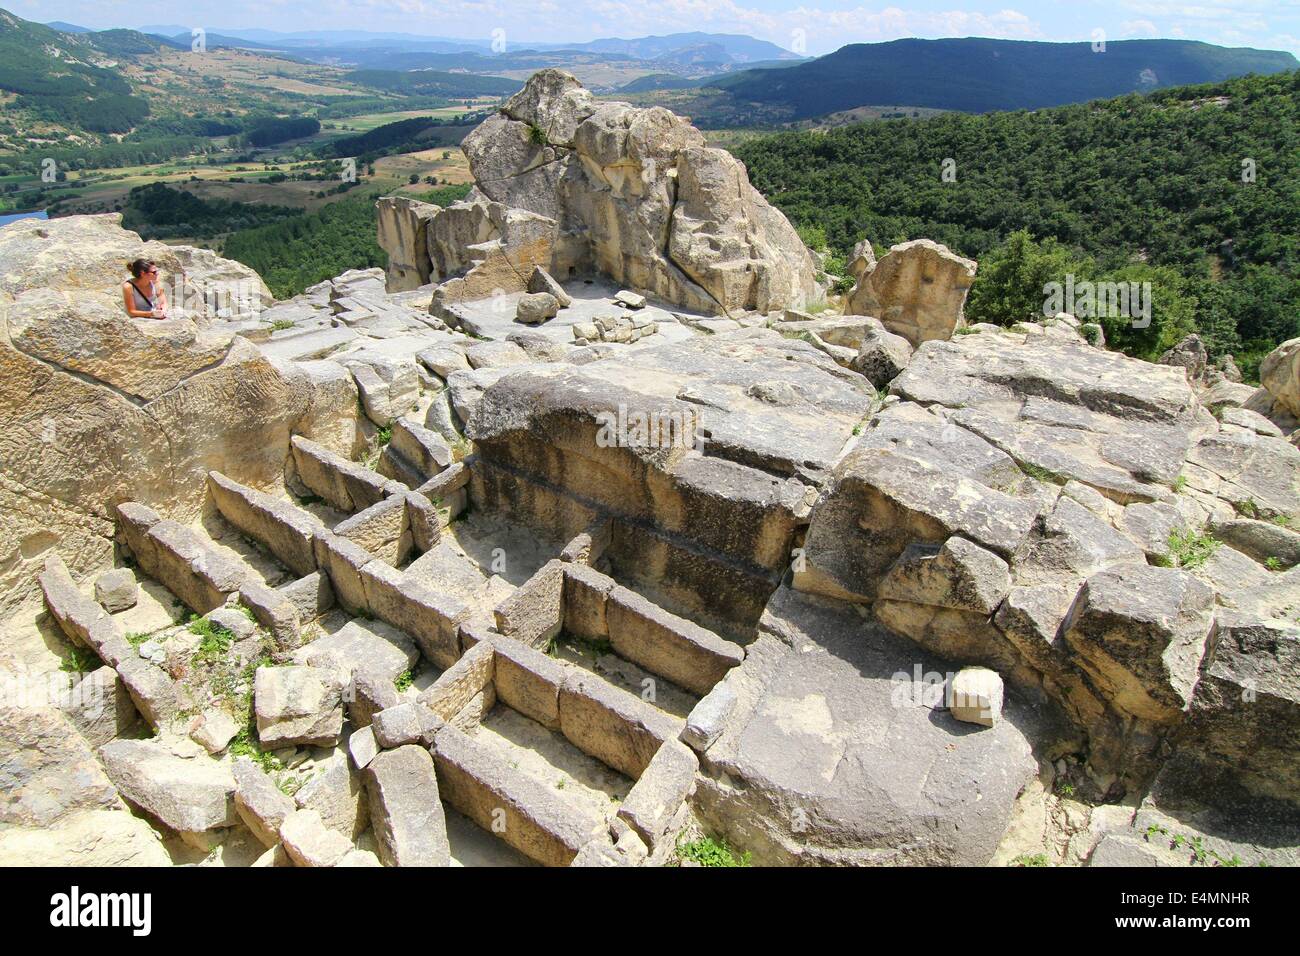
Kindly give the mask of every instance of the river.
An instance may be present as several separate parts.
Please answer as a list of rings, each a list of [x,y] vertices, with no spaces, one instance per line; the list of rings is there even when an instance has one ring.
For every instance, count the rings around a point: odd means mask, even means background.
[[[34,211],[6,214],[0,214],[0,228],[12,222],[24,219],[49,219],[45,210],[32,210]]]

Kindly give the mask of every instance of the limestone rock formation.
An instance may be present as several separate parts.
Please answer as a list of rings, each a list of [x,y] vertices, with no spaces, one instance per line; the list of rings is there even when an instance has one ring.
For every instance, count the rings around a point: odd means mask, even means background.
[[[1265,357],[1260,368],[1260,381],[1274,401],[1293,416],[1300,417],[1300,339],[1292,339],[1284,343]]]
[[[214,467],[256,485],[279,482],[284,456],[279,447],[309,408],[310,387],[283,371],[247,340],[231,333],[240,323],[214,319],[200,293],[207,274],[217,277],[208,289],[214,293],[241,281],[258,303],[266,288],[249,269],[210,256],[192,256],[159,243],[145,243],[119,227],[119,215],[15,223],[0,230],[0,322],[5,327],[0,349],[0,412],[6,437],[0,449],[0,505],[10,517],[0,532],[0,551],[9,557],[0,567],[0,608],[9,609],[32,592],[33,570],[55,544],[78,575],[105,565],[112,546],[111,504],[143,497],[183,513],[197,513],[203,473]],[[204,265],[186,277],[193,317],[165,321],[131,320],[122,315],[119,286],[128,260],[141,256],[157,259],[166,281],[191,262]]]
[[[797,308],[813,290],[809,255],[732,160],[672,113],[597,101],[570,76],[545,70],[466,141],[478,186],[446,210],[392,198],[379,207],[391,268],[351,271],[272,304],[244,268],[203,252],[146,245],[104,216],[0,228],[0,634],[0,862],[315,866],[440,865],[661,866],[702,832],[767,865],[999,865],[1026,856],[1063,864],[1179,863],[1178,854],[1142,836],[1168,830],[1249,865],[1300,861],[1300,532],[1294,342],[1264,361],[1264,389],[1234,383],[1187,340],[1156,364],[1110,352],[1073,317],[957,330],[973,264],[923,240],[876,259],[866,243],[849,260],[858,298],[840,316]],[[213,286],[247,279],[255,308],[205,301],[167,321],[127,321],[116,307],[121,261],[144,253]]]
[[[723,150],[707,148],[699,131],[667,110],[596,101],[572,76],[556,69],[534,73],[522,90],[468,136],[463,145],[477,184],[470,197],[427,219],[429,272],[436,282],[463,275],[464,285],[443,292],[443,302],[491,295],[494,290],[523,292],[536,265],[560,279],[593,271],[682,307],[709,312],[764,311],[801,306],[815,291],[813,259],[783,215],[771,207],[750,184],[743,165]],[[423,270],[407,268],[407,261],[422,262],[419,251],[404,244],[416,240],[414,227],[392,227],[380,236],[406,276]],[[431,210],[393,207],[385,216],[425,219]]]
[[[953,253],[944,246],[930,240],[918,239],[893,246],[879,262],[855,251],[855,284],[848,294],[845,305],[846,312],[879,318],[888,330],[905,338],[914,346],[934,339],[945,340],[964,323],[963,306],[976,270],[976,263]]]
[[[376,204],[378,212],[378,243],[388,253],[387,284],[389,290],[397,292],[415,289],[430,282],[430,265],[427,253],[427,224],[439,211],[439,206],[403,196],[381,198]]]

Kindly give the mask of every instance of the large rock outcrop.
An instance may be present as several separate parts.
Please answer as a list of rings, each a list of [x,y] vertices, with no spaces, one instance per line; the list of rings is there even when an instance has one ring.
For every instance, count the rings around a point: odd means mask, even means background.
[[[1241,757],[1284,736],[1267,728],[1290,726],[1300,717],[1283,673],[1292,665],[1259,652],[1267,646],[1290,647],[1285,617],[1295,600],[1276,571],[1288,566],[1276,553],[1289,541],[1287,529],[1266,521],[1242,523],[1239,512],[1285,522],[1300,513],[1300,455],[1266,422],[1206,413],[1183,367],[1150,364],[1089,346],[1067,329],[1026,326],[1019,332],[983,332],[923,344],[890,386],[891,399],[846,447],[810,516],[802,567],[795,565],[796,589],[871,607],[875,620],[957,664],[993,667],[1020,691],[1053,702],[1079,735],[1090,787],[1100,797],[1145,788],[1161,766],[1161,746],[1176,746],[1187,759],[1223,769],[1229,753]],[[1228,706],[1230,683],[1253,668],[1277,686],[1259,705]],[[1257,761],[1245,786],[1262,793]],[[1232,545],[1232,533],[1249,541],[1243,552]],[[1222,527],[1225,541],[1204,536]]]
[[[893,246],[887,255],[877,262],[865,252],[855,251],[852,267],[856,281],[846,300],[845,313],[874,316],[880,319],[889,331],[904,337],[914,346],[934,339],[947,340],[963,323],[965,301],[976,272],[976,263],[952,253],[947,247],[927,239],[918,239]]]
[[[0,609],[8,610],[33,591],[36,571],[55,545],[78,577],[110,563],[112,544],[111,507],[118,501],[143,499],[183,516],[197,514],[207,471],[215,469],[261,488],[281,482],[289,433],[308,410],[313,389],[304,374],[268,359],[254,344],[234,333],[243,314],[235,310],[229,323],[218,318],[208,304],[240,301],[232,290],[243,289],[260,308],[266,288],[251,270],[203,251],[144,242],[121,227],[118,215],[13,223],[0,231],[0,507],[9,516],[0,529]],[[170,320],[132,320],[123,315],[119,288],[128,261],[137,257],[156,259],[167,282],[184,269],[187,307]]]
[[[750,185],[744,166],[724,150],[706,147],[703,135],[683,119],[662,108],[637,108],[625,103],[596,101],[569,73],[544,69],[463,142],[478,187],[466,200],[437,213],[388,200],[381,221],[395,224],[380,235],[398,265],[394,288],[422,272],[425,261],[405,243],[418,241],[418,223],[426,223],[429,273],[434,282],[464,275],[468,288],[452,288],[443,298],[484,298],[498,291],[523,291],[535,264],[561,279],[594,271],[688,309],[718,313],[799,307],[816,292],[814,262],[787,220]]]
[[[404,196],[383,197],[376,205],[378,212],[378,243],[388,253],[387,274],[387,288],[394,292],[413,290],[430,281],[430,270],[427,252],[427,223],[437,214],[439,206]]]
[[[1300,418],[1300,338],[1289,340],[1267,355],[1260,365],[1260,380],[1263,387],[1280,407],[1292,416]]]

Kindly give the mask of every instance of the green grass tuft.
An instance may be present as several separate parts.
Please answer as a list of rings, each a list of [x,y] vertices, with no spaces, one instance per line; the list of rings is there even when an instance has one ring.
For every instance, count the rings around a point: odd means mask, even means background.
[[[1174,566],[1189,570],[1201,566],[1217,551],[1222,543],[1205,531],[1189,530],[1185,532],[1175,531],[1169,535],[1168,544]]]

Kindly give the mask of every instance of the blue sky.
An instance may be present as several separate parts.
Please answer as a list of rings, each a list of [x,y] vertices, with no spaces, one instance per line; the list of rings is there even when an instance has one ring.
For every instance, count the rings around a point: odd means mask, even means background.
[[[188,0],[184,2],[121,0],[0,0],[0,4],[22,17],[43,22],[63,20],[94,28],[162,23],[188,24],[218,31],[223,27],[258,27],[277,30],[328,29],[391,31],[458,37],[490,37],[494,30],[504,30],[508,45],[537,41],[587,40],[606,36],[627,37],[694,30],[748,34],[815,55],[828,52],[846,43],[882,41],[900,37],[988,36],[1014,39],[1087,40],[1099,29],[1110,39],[1157,37],[1197,39],[1224,45],[1300,51],[1300,0],[1198,0],[1189,4],[1159,0],[1073,0],[1066,2],[936,0],[902,3],[870,3],[859,0]]]

